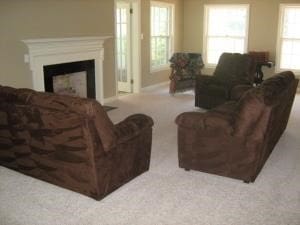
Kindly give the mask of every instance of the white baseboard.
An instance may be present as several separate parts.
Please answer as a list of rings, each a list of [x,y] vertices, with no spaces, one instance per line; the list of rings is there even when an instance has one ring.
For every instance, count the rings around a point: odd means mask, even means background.
[[[168,81],[163,82],[148,86],[141,88],[141,91],[144,91],[153,89],[166,85],[170,83],[169,79]]]

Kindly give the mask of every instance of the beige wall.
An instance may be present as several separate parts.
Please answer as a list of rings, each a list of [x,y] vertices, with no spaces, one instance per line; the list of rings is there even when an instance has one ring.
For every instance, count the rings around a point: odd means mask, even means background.
[[[22,39],[72,37],[79,36],[114,36],[114,0],[45,0],[41,1],[37,0],[1,0],[0,5],[0,84],[18,87],[32,87],[30,76],[29,64],[24,63],[24,56],[27,52],[26,46],[21,41]],[[181,51],[202,52],[203,32],[203,4],[250,3],[250,15],[248,49],[257,51],[261,50],[270,52],[270,58],[275,61],[277,28],[278,19],[279,3],[300,3],[300,0],[160,0],[175,4],[175,51]],[[148,86],[161,82],[168,81],[169,69],[163,71],[152,73],[150,71],[150,0],[141,0],[141,31],[145,37],[141,43],[141,52],[142,72],[141,77],[142,87]],[[115,95],[116,91],[114,56],[114,40],[113,38],[105,43],[104,77],[104,97],[110,97]],[[273,69],[266,69],[267,74],[273,74]]]
[[[48,38],[76,37],[81,36],[114,36],[114,0],[25,0],[0,0],[0,66],[1,70],[0,75],[0,84],[18,87],[23,87],[32,88],[29,64],[24,63],[24,56],[27,52],[27,48],[21,40],[25,39]],[[163,71],[158,73],[150,74],[150,41],[149,37],[150,33],[150,0],[141,0],[141,7],[142,11],[141,15],[142,32],[144,35],[142,42],[142,87],[168,80],[169,70]],[[114,52],[114,39],[105,42],[104,79],[104,98],[114,96],[116,92]],[[175,34],[175,50],[180,50],[182,45],[183,13],[182,0],[163,0],[175,4],[176,13]]]
[[[1,70],[0,75],[0,83],[3,85],[8,85],[16,87],[32,87],[29,65],[24,63],[24,55],[27,51],[26,45],[20,41],[23,39],[48,38],[77,37],[78,36],[105,36],[103,35],[114,36],[114,2],[111,0],[45,0],[41,1],[37,0],[3,0],[0,3],[0,63]],[[105,91],[104,96],[111,96],[115,94],[114,59],[114,41],[111,39],[105,43],[104,78]]]
[[[150,0],[142,0],[142,16],[141,20],[142,26],[142,31],[144,38],[141,43],[142,47],[142,85],[143,87],[170,80],[169,79],[170,69],[167,69],[162,71],[150,73],[150,68]],[[175,13],[174,36],[174,51],[181,51],[182,47],[183,39],[182,41],[183,33],[183,2],[186,0],[160,0],[164,2],[173,3],[175,7]]]
[[[184,38],[183,49],[186,51],[195,51],[202,52],[203,46],[203,24],[204,4],[243,4],[241,3],[250,4],[250,18],[249,25],[248,48],[249,51],[270,51],[270,60],[275,60],[278,17],[279,11],[279,3],[300,3],[300,0],[228,0],[184,0]],[[267,76],[274,73],[274,68],[270,69],[267,68],[268,69],[263,69]],[[211,73],[213,70],[206,70],[203,72]]]

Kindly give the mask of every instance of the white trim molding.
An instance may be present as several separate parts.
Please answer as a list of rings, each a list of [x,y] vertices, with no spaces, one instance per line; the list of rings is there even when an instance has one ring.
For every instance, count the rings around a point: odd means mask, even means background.
[[[99,102],[103,103],[103,69],[104,51],[103,44],[106,39],[111,38],[110,36],[100,36],[98,37],[82,37],[64,38],[42,39],[34,39],[22,40],[27,46],[29,51],[27,56],[25,54],[25,62],[29,62],[32,73],[32,81],[33,89],[37,91],[45,91],[44,82],[44,74],[43,67],[47,65],[52,65],[56,64],[80,61],[89,60],[95,60],[95,80],[96,98]]]

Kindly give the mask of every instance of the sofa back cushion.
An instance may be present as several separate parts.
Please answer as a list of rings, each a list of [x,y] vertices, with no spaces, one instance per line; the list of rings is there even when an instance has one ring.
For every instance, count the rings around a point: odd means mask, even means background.
[[[267,80],[260,86],[263,91],[264,95],[264,100],[265,104],[271,106],[272,109],[270,117],[267,131],[268,135],[267,144],[270,148],[274,148],[273,147],[284,131],[287,125],[296,92],[298,83],[298,79],[296,79],[293,73],[289,71],[285,71]]]
[[[295,93],[295,90],[292,91],[293,83],[294,85],[295,78],[292,72],[282,72],[266,80],[258,87],[252,89],[245,93],[238,103],[236,116],[237,116],[235,123],[235,134],[242,136],[253,135],[257,131],[254,127],[261,127],[260,129],[261,135],[270,129],[272,134],[272,131],[283,118],[282,111],[288,111],[288,115],[284,115],[284,123],[286,123],[288,119]],[[280,129],[282,133],[285,128],[286,124]],[[272,120],[277,120],[277,123],[271,123]],[[271,125],[274,128],[270,128]]]
[[[61,118],[68,118],[70,113],[74,113],[78,115],[78,116],[87,120],[93,121],[93,126],[94,124],[98,136],[100,137],[102,145],[105,151],[107,151],[116,145],[115,141],[114,126],[108,117],[102,106],[95,100],[68,96],[63,95],[59,95],[48,93],[40,93],[33,95],[30,100],[30,104],[39,108],[48,110],[61,111]]]
[[[264,101],[267,105],[274,105],[282,103],[282,99],[279,98],[282,97],[287,97],[287,91],[288,93],[290,87],[293,83],[295,81],[295,77],[293,73],[290,71],[286,71],[279,73],[270,78],[265,80],[259,87],[261,91],[260,93],[263,97]],[[295,95],[295,93],[289,93],[288,96],[290,97]]]

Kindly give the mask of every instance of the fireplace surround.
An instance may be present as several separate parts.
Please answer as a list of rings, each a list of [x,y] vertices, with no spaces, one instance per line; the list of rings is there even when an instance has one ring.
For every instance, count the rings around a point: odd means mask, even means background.
[[[25,62],[30,64],[32,84],[32,88],[37,91],[47,91],[45,87],[44,72],[44,67],[51,65],[75,62],[89,60],[94,60],[94,65],[95,75],[94,79],[95,85],[95,98],[101,103],[103,103],[103,71],[104,49],[103,44],[106,39],[111,38],[108,36],[99,36],[97,37],[84,37],[62,38],[40,39],[28,39],[22,41],[28,46],[28,54],[25,55]]]

